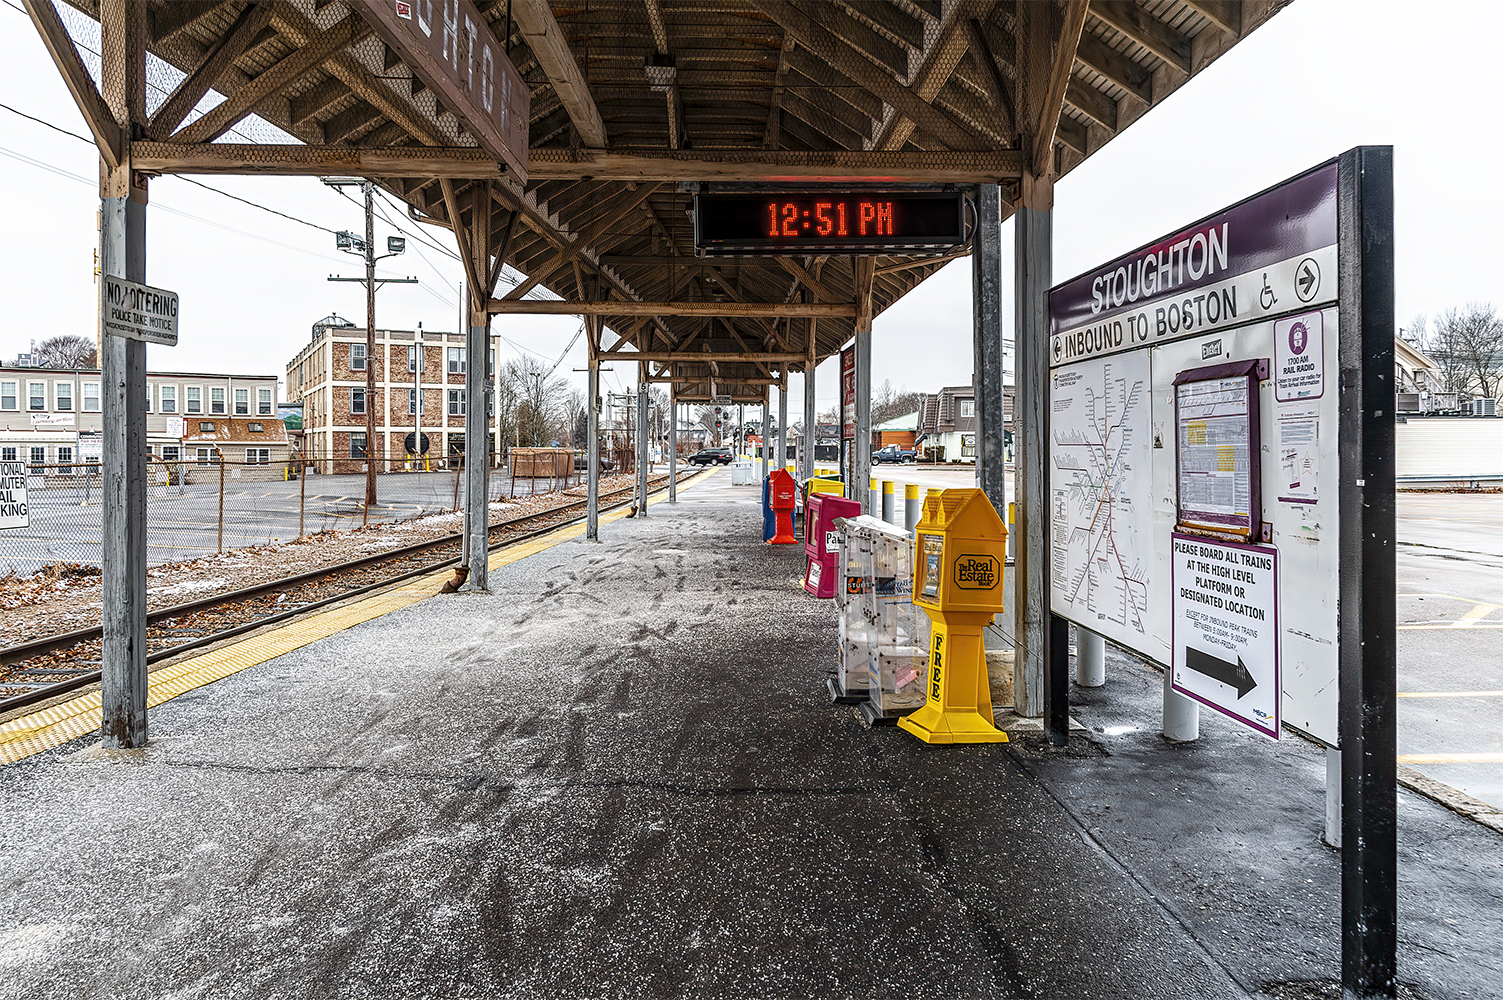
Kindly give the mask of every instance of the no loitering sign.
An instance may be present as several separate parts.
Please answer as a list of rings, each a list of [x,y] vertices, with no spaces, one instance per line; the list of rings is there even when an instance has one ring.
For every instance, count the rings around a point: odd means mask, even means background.
[[[29,515],[27,497],[27,472],[25,464],[21,462],[0,462],[0,529],[29,527]]]
[[[103,275],[101,313],[103,331],[107,334],[167,346],[176,346],[178,341],[179,298],[177,293],[135,283],[113,275]]]

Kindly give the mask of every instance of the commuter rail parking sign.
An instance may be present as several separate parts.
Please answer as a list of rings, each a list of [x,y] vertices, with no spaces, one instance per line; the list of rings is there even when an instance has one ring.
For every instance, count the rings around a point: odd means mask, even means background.
[[[27,495],[26,465],[21,462],[2,462],[0,466],[0,529],[17,528],[29,527],[29,515]]]

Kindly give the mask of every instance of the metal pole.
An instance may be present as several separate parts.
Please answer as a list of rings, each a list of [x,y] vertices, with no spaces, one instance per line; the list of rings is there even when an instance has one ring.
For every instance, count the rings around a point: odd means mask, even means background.
[[[804,445],[801,461],[800,475],[803,480],[813,476],[816,464],[815,450],[817,442],[816,386],[815,365],[811,362],[806,362],[804,377],[804,399],[803,403]],[[812,320],[811,322],[811,343],[814,335]]]
[[[999,185],[983,184],[978,186],[976,201],[977,219],[972,248],[973,295],[974,384],[976,424],[976,483],[987,495],[998,512],[1006,517],[1004,432],[1004,339],[1002,319],[1002,272],[1001,249],[1002,199]]]
[[[1360,147],[1341,155],[1338,165],[1338,257],[1341,275],[1339,299],[1342,334],[1338,337],[1340,474],[1337,488],[1339,568],[1339,737],[1342,753],[1342,985],[1346,997],[1394,997],[1396,989],[1397,906],[1396,779],[1395,427],[1391,411],[1394,397],[1394,219],[1392,147]]]
[[[216,444],[215,451],[218,456],[219,476],[218,509],[218,536],[217,551],[222,555],[223,549],[225,491],[225,458],[221,449]]]
[[[1179,694],[1172,689],[1172,670],[1165,670],[1163,680],[1163,722],[1162,729],[1164,737],[1175,742],[1189,742],[1198,739],[1199,708],[1195,701]]]
[[[890,524],[896,524],[895,499],[895,485],[893,481],[883,480],[881,484],[881,496],[880,507],[882,520]]]
[[[670,503],[677,503],[676,483],[677,475],[678,441],[678,406],[675,383],[670,385],[669,459],[669,478],[668,499]]]
[[[858,326],[855,336],[855,414],[851,458],[852,479],[847,489],[848,496],[862,500],[865,513],[873,513],[869,488],[871,461],[871,328]]]
[[[1328,846],[1342,848],[1341,810],[1342,754],[1340,749],[1327,747],[1326,752],[1326,798],[1325,831],[1322,839]]]
[[[905,519],[904,526],[910,534],[914,533],[922,514],[922,499],[919,484],[905,484]]]
[[[638,454],[639,498],[637,516],[645,518],[648,514],[648,402],[647,363],[638,362],[637,415],[637,446]]]
[[[787,369],[782,372],[781,380],[778,387],[778,396],[779,400],[776,445],[777,469],[785,469],[787,464],[786,453],[786,432],[788,417]]]
[[[306,492],[307,463],[301,452],[298,452],[299,466],[300,494],[299,517],[299,531],[298,538],[301,539],[305,533],[305,514]]]
[[[146,344],[141,341],[101,334],[102,456],[102,743],[109,748],[135,748],[147,742],[146,593]],[[126,169],[101,168],[101,273],[144,284],[146,278],[145,233],[147,196],[146,179]]]
[[[600,442],[599,437],[599,362],[598,358],[599,328],[598,318],[591,317],[586,320],[588,325],[586,335],[592,339],[588,347],[587,406],[587,437],[586,446],[588,450],[587,475],[587,524],[586,539],[598,542],[599,514]]]
[[[488,497],[489,445],[488,396],[493,383],[489,367],[488,344],[488,315],[471,302],[466,348],[465,474],[465,522],[468,548],[469,574],[462,590],[488,592]]]
[[[423,397],[421,380],[424,362],[424,349],[422,323],[418,322],[414,337],[414,392],[415,396],[414,415],[414,455],[420,469],[424,453],[422,449],[422,433],[421,428],[423,405]]]
[[[1076,626],[1076,645],[1077,649],[1076,680],[1077,685],[1083,687],[1100,687],[1106,683],[1104,657],[1105,646],[1103,637],[1083,627]]]
[[[365,506],[361,523],[368,523],[369,510],[377,503],[375,459],[377,453],[375,435],[375,361],[376,357],[375,334],[375,295],[376,291],[375,272],[373,209],[374,182],[367,180],[363,184],[365,220],[367,321],[366,326],[366,484]]]
[[[769,455],[770,449],[768,435],[770,404],[770,388],[764,388],[764,397],[762,402],[761,441],[760,451],[761,457],[761,477],[764,482],[769,474]]]
[[[1046,181],[1023,177],[1024,198],[1015,208],[1016,395],[1015,399],[1017,527],[1018,539],[1015,561],[1015,624],[1014,694],[1017,713],[1027,718],[1044,714],[1045,679],[1049,665],[1048,538],[1047,458],[1048,422],[1047,292],[1052,268],[1052,194]]]

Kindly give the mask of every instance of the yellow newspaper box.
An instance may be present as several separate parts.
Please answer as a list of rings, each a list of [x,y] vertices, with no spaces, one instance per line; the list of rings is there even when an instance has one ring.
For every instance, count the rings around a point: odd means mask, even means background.
[[[898,721],[901,727],[929,743],[1006,742],[1008,736],[994,726],[982,631],[1003,608],[1003,580],[1007,530],[984,491],[976,489],[930,490],[916,528],[913,600],[932,620],[925,706]]]

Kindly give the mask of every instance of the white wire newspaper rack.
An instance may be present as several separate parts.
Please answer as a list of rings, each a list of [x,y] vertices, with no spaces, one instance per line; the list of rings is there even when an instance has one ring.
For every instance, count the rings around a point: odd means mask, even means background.
[[[835,523],[841,534],[841,582],[835,596],[839,611],[839,654],[836,674],[828,684],[834,701],[857,704],[865,724],[890,724],[924,704],[928,619],[912,603],[912,538],[904,529],[867,514],[855,518],[837,519]]]

